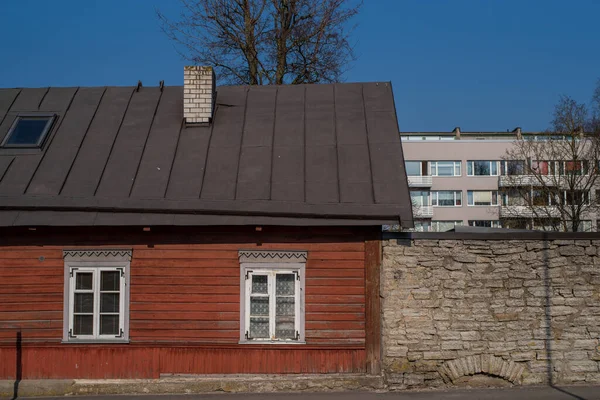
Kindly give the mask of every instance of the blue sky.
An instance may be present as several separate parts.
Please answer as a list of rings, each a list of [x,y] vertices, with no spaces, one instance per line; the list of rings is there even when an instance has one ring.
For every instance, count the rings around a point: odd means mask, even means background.
[[[449,131],[458,125],[464,130],[505,130],[520,126],[527,130],[539,130],[548,127],[553,106],[561,93],[588,103],[600,72],[600,25],[597,20],[600,10],[600,0],[561,1],[550,0],[366,0],[354,34],[358,59],[346,75],[346,81],[392,81],[401,131]],[[169,15],[178,15],[180,5],[174,0],[0,0],[0,49],[3,56],[0,66],[0,87],[135,85],[139,79],[147,86],[156,85],[163,79],[167,85],[182,85],[184,62],[160,29],[154,11],[156,6]]]

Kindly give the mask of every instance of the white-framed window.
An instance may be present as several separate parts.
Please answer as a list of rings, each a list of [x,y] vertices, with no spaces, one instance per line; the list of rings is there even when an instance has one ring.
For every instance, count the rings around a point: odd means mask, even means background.
[[[405,161],[405,168],[407,176],[427,176],[427,162],[425,161]]]
[[[446,221],[438,220],[436,221],[432,221],[431,224],[431,231],[436,232],[445,232],[449,231],[453,229],[457,226],[462,226],[462,220],[450,221]]]
[[[63,254],[65,265],[64,327],[63,342],[127,342],[129,337],[129,269],[131,257],[131,250],[120,250],[99,249],[97,250],[65,250]]]
[[[414,228],[413,228],[415,232],[429,232],[431,229],[431,221],[425,220],[414,220]]]
[[[498,161],[469,160],[467,163],[467,176],[498,176],[500,171],[500,162]]]
[[[499,205],[498,191],[467,191],[467,206],[495,206]]]
[[[241,277],[240,336],[240,343],[305,343],[304,324],[304,293],[305,279],[304,275],[307,253],[299,251],[259,251],[250,250],[239,252]]]
[[[413,206],[418,207],[422,207],[431,205],[430,204],[430,191],[414,190],[415,191],[410,191],[411,201]]]
[[[498,228],[502,228],[501,227],[500,221],[496,220],[468,220],[469,226],[478,227]]]
[[[500,162],[501,169],[500,173],[501,175],[514,176],[524,175],[526,170],[526,165],[525,161],[515,160],[505,160]]]
[[[447,207],[462,206],[462,191],[431,191],[431,205],[439,207]]]
[[[438,176],[442,177],[444,176],[448,177],[455,176],[461,176],[461,161],[429,161],[429,172],[431,176]]]

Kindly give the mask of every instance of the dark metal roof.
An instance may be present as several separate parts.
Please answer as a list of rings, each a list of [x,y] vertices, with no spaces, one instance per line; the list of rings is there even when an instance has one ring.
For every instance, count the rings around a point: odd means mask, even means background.
[[[226,86],[217,88],[216,109],[212,124],[203,126],[186,126],[183,122],[183,87],[119,87],[0,89],[0,142],[19,112],[52,112],[58,117],[42,150],[20,149],[0,149],[0,226],[26,225],[221,225],[271,224],[292,225],[375,225],[401,222],[405,226],[412,226],[412,215],[391,86],[388,82],[289,86]]]

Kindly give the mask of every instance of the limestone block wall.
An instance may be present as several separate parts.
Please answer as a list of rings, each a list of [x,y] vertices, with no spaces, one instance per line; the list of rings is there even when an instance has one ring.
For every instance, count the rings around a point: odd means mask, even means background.
[[[487,384],[600,383],[600,240],[474,240],[392,239],[383,241],[383,263],[381,272],[383,368],[387,383],[391,389]]]

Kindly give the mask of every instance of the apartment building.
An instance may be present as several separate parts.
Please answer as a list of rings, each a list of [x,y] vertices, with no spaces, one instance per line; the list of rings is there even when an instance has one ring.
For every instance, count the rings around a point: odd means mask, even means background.
[[[540,229],[542,224],[549,224],[554,221],[534,220],[531,211],[510,194],[515,175],[526,179],[524,164],[525,160],[504,161],[507,150],[514,145],[515,140],[524,137],[543,140],[544,134],[529,132],[522,132],[520,128],[505,132],[463,132],[457,127],[451,132],[402,132],[401,136],[406,168],[411,194],[416,231],[447,231],[458,225],[498,228],[503,227],[530,229]],[[582,231],[600,231],[596,214],[586,215],[579,228]],[[539,161],[539,167],[554,171],[564,170],[572,167],[572,163]],[[595,201],[596,193],[586,193],[588,201]],[[577,167],[582,173],[589,167],[583,162]]]

